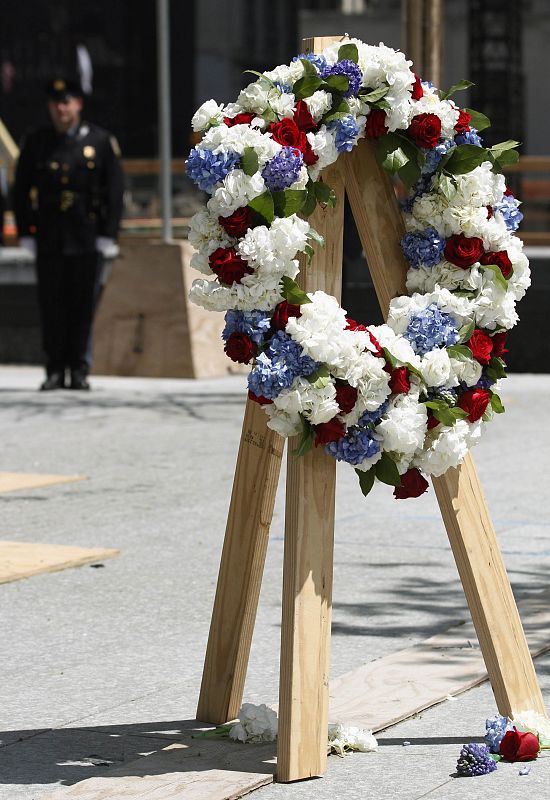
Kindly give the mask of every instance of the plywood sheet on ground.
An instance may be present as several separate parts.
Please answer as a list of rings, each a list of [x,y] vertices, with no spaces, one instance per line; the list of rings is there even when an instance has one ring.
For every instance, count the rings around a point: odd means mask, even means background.
[[[101,561],[118,555],[119,550],[99,548],[85,548],[52,544],[19,542],[13,541],[0,541],[0,583],[13,581],[42,573],[53,572],[72,567],[80,566]]]
[[[0,472],[0,493],[45,487],[51,485],[85,480],[87,476],[71,475],[59,475],[5,472]]]
[[[369,663],[332,681],[330,685],[330,720],[359,725],[378,731],[442,701],[450,695],[456,695],[484,681],[487,675],[472,624],[464,622],[413,647]],[[275,745],[245,746],[226,740],[190,740],[187,744],[174,745],[126,765],[104,771],[102,777],[94,777],[46,796],[45,800],[127,800],[216,800],[233,800],[273,781]],[[531,653],[536,655],[550,649],[550,590],[522,600],[518,603]]]

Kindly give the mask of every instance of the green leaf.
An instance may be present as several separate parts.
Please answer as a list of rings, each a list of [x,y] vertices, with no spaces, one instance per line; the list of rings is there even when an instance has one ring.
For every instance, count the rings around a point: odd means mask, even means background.
[[[498,414],[505,412],[505,409],[500,398],[497,393],[491,392],[490,404],[494,412]]]
[[[369,103],[369,104],[371,108],[375,108],[387,111],[391,109],[390,103],[383,98],[381,100],[374,102]]]
[[[375,468],[373,467],[367,471],[355,470],[357,475],[358,475],[360,487],[363,495],[366,496],[369,494],[374,484],[375,478]]]
[[[322,87],[330,91],[335,91],[333,92],[343,93],[347,91],[349,87],[349,78],[343,75],[329,75],[325,80]]]
[[[386,484],[393,486],[399,486],[401,483],[401,478],[397,466],[395,462],[388,453],[384,452],[381,458],[374,467],[377,479]]]
[[[292,450],[292,455],[299,457],[304,455],[312,449],[315,435],[312,426],[306,421],[302,415],[300,415],[300,419],[302,427],[300,442],[296,448]]]
[[[508,286],[508,282],[502,273],[501,268],[497,265],[480,265],[480,269],[484,271],[489,271],[493,273],[495,278],[495,282],[505,291],[507,290]]]
[[[487,422],[494,418],[494,412],[492,406],[489,404],[486,409],[484,415],[483,413],[482,420],[485,422]]]
[[[510,150],[517,148],[520,144],[520,142],[513,140],[506,140],[491,147],[489,151],[496,157],[499,157],[502,152]]]
[[[308,382],[312,384],[313,388],[320,389],[324,388],[331,383],[331,376],[329,371],[326,366],[322,366],[307,377]]]
[[[500,154],[497,158],[490,156],[493,161],[493,172],[501,172],[505,166],[516,163],[519,159],[519,153],[514,150],[508,150],[500,153]]]
[[[323,236],[317,232],[314,228],[310,227],[310,228],[307,234],[307,238],[317,243],[319,246],[324,247],[325,241]]]
[[[382,167],[392,174],[399,172],[404,166],[408,164],[409,159],[401,147],[397,147],[396,149],[389,153],[382,162]]]
[[[475,322],[473,319],[471,322],[466,324],[460,328],[458,332],[459,334],[459,338],[458,343],[462,344],[466,342],[470,339],[472,334],[475,329]]]
[[[450,97],[458,91],[464,90],[470,87],[475,85],[470,81],[466,80],[462,80],[457,83],[451,86],[447,92],[440,92],[440,99],[444,100]]]
[[[307,190],[296,190],[286,189],[282,191],[272,193],[275,212],[278,217],[288,217],[300,211],[305,203],[307,198]]]
[[[421,173],[421,168],[410,160],[398,170],[399,177],[407,189],[411,189],[419,180]]]
[[[313,248],[310,244],[306,244],[303,251],[307,258],[309,263],[313,257],[314,253],[314,249]]]
[[[452,148],[442,159],[438,167],[439,170],[451,175],[462,175],[471,171],[482,163],[487,160],[487,151],[483,148],[478,147],[474,145],[464,144]]]
[[[345,99],[336,95],[331,108],[323,117],[320,123],[328,123],[335,120],[343,118],[349,114],[349,104]]]
[[[316,208],[317,203],[315,195],[315,191],[314,182],[310,179],[306,186],[306,191],[307,193],[305,201],[301,209],[301,215],[306,218],[310,216]]]
[[[502,358],[493,356],[490,360],[488,370],[494,373],[489,377],[493,377],[497,379],[507,377],[506,372],[506,364]]]
[[[248,203],[248,207],[256,213],[261,219],[264,222],[269,226],[273,222],[275,215],[273,197],[269,191],[267,191],[253,199]]]
[[[397,366],[397,360],[385,346],[381,349],[383,350],[386,361],[394,368]]]
[[[338,51],[338,61],[344,60],[348,60],[352,61],[357,64],[358,62],[358,51],[357,46],[353,43],[346,43],[341,46]]]
[[[372,90],[368,88],[364,88],[359,91],[359,97],[365,102],[369,104],[375,103],[383,98],[387,94],[389,90],[389,86],[385,85],[378,88],[379,89]]]
[[[473,360],[472,351],[466,345],[462,344],[455,344],[447,347],[447,352],[448,356],[454,359],[462,362],[467,361]]]
[[[330,207],[335,208],[337,201],[336,192],[327,184],[320,180],[314,183],[314,186],[316,199],[319,203],[328,205]]]
[[[469,108],[463,108],[471,117],[470,124],[479,131],[485,130],[486,128],[490,127],[491,123],[489,118],[485,115],[473,109]]]
[[[458,419],[463,419],[467,417],[469,413],[458,407],[449,407],[442,401],[429,401],[424,404],[429,408],[431,408],[436,419],[444,425],[450,427],[452,427]]]
[[[300,288],[296,282],[287,276],[283,276],[281,280],[282,287],[281,288],[281,293],[287,302],[294,305],[301,305],[312,302],[305,292]]]
[[[309,97],[320,87],[322,81],[314,65],[308,59],[301,59],[301,62],[304,68],[304,76],[295,82],[292,90],[297,100]]]
[[[254,148],[247,146],[244,149],[241,159],[241,167],[247,176],[253,176],[257,172],[259,167],[258,156]]]
[[[456,180],[453,176],[449,176],[441,174],[438,181],[438,189],[441,194],[448,200],[449,200],[455,196],[457,189],[457,184]]]
[[[310,77],[311,76],[318,76],[318,71],[314,64],[308,59],[300,59],[302,65],[304,70],[304,76]]]
[[[265,81],[268,84],[273,88],[278,89],[278,88],[275,84],[272,79],[260,72],[250,69],[246,69],[243,74],[252,74],[256,76],[261,80]]]
[[[502,760],[502,756],[498,753],[489,753],[489,757],[494,761],[498,763],[499,762]]]

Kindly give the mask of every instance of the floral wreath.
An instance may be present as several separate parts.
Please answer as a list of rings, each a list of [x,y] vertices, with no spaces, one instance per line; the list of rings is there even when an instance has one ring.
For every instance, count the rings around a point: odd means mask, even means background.
[[[395,498],[417,497],[427,489],[426,475],[438,476],[461,463],[470,447],[478,442],[485,422],[504,410],[496,390],[498,379],[505,377],[506,332],[519,320],[514,306],[531,283],[528,263],[515,232],[522,218],[518,202],[507,188],[501,169],[519,158],[513,140],[484,149],[479,132],[491,124],[484,114],[457,106],[450,95],[473,84],[463,80],[445,93],[415,75],[402,52],[348,38],[328,46],[321,55],[303,52],[290,63],[264,73],[240,92],[236,102],[223,106],[209,99],[193,115],[193,130],[205,132],[186,162],[189,177],[212,197],[191,220],[189,239],[196,251],[190,264],[214,280],[195,279],[190,298],[208,310],[225,311],[224,350],[233,361],[253,365],[248,380],[248,397],[264,406],[270,428],[287,437],[302,434],[296,455],[321,445],[330,456],[354,466],[366,496],[377,479],[394,487]],[[364,137],[375,141],[378,160],[389,173],[399,177],[408,191],[402,207],[407,232],[400,244],[409,265],[406,284],[409,295],[393,298],[386,324],[363,326],[348,318],[336,299],[321,291],[305,294],[295,282],[300,251],[310,257],[322,239],[306,220],[318,204],[335,205],[335,194],[318,175]]]

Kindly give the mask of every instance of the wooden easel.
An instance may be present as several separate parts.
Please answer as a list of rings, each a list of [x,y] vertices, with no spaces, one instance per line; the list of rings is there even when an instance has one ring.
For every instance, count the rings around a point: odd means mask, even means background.
[[[290,453],[298,442],[291,440],[288,447],[277,768],[277,780],[287,782],[323,774],[326,766],[335,482],[335,461],[318,448],[299,458]],[[266,427],[267,418],[260,405],[247,401],[197,713],[197,719],[219,725],[235,718],[240,708],[283,449],[284,440]],[[469,455],[461,467],[432,480],[500,713],[506,716],[529,708],[545,714],[544,705],[518,612],[473,462]],[[325,170],[321,177],[337,192],[337,209],[316,209],[309,221],[325,238],[325,249],[318,249],[309,265],[303,259],[299,278],[304,291],[321,290],[340,298],[341,280],[344,186],[347,193],[382,311],[386,316],[391,298],[404,293],[407,267],[399,243],[406,231],[391,182],[376,160],[372,144],[364,139],[351,153],[339,156],[338,162]],[[318,53],[341,36],[304,39],[303,48]]]

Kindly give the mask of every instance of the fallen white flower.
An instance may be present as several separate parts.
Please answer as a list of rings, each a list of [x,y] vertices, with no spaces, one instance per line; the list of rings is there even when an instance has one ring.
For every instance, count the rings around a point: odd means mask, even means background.
[[[329,724],[328,734],[329,752],[335,753],[343,757],[346,752],[354,751],[359,752],[375,752],[378,747],[378,743],[371,731],[354,726],[347,726],[341,723]]]

